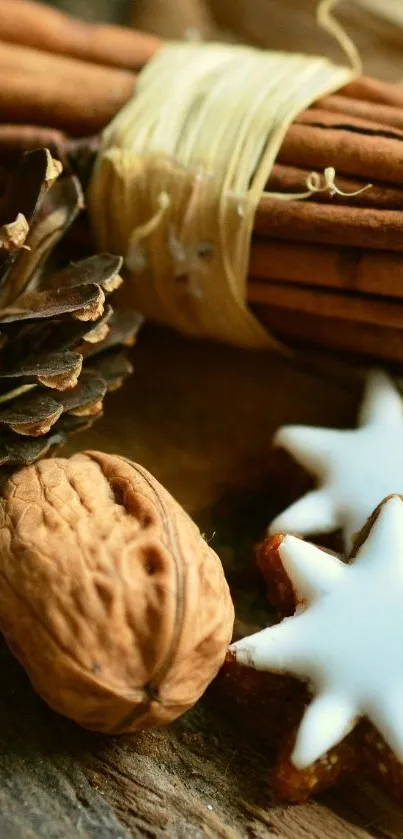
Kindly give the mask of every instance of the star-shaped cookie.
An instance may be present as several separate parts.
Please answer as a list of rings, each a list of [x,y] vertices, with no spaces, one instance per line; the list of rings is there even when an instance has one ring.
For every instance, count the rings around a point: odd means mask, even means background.
[[[355,534],[360,530],[371,513],[384,497],[390,494],[403,492],[403,400],[390,378],[382,372],[373,372],[369,377],[359,417],[359,428],[352,430],[337,430],[304,426],[285,426],[275,434],[274,443],[284,448],[303,466],[318,479],[319,487],[300,499],[277,517],[270,526],[270,532],[295,533],[302,536],[318,533],[328,533],[342,527],[346,548],[350,549]]]
[[[299,726],[285,744],[277,773],[289,789],[291,777],[294,799],[298,794],[298,783],[302,784],[304,798],[310,787],[325,787],[327,778],[334,778],[336,764],[359,764],[365,754],[375,774],[401,795],[403,788],[403,498],[395,494],[382,502],[360,535],[359,547],[351,563],[346,564],[335,556],[293,536],[277,538],[275,551],[295,594],[296,610],[294,615],[273,626],[236,642],[230,649],[238,664],[276,673],[292,675],[306,682],[312,698],[306,707]],[[357,741],[345,739],[361,720],[367,721],[357,731]]]

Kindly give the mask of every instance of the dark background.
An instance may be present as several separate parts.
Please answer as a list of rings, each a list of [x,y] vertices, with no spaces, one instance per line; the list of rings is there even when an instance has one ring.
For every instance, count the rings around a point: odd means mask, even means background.
[[[332,37],[319,28],[316,22],[316,11],[318,0],[44,0],[49,4],[88,20],[99,20],[131,25],[139,30],[148,31],[166,38],[183,38],[197,34],[204,39],[236,40],[274,49],[321,53],[336,61],[345,62],[345,57]],[[336,9],[337,17],[357,46],[364,63],[364,70],[367,74],[394,81],[403,80],[403,31],[401,26],[393,25],[386,12],[392,13],[391,7],[379,0],[377,13],[369,12],[364,9],[365,0],[341,0]]]
[[[45,0],[46,4],[53,6],[82,18],[117,22],[122,23],[126,23],[130,22],[133,3],[129,0]]]

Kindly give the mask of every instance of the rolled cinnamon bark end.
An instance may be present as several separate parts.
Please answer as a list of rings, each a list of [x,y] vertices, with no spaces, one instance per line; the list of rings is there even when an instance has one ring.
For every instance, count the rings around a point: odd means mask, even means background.
[[[29,0],[0,0],[0,39],[6,41],[50,52],[82,59],[86,61],[123,68],[139,69],[149,60],[161,44],[160,39],[154,36],[138,32],[122,27],[104,24],[91,24],[74,18],[40,3]]]

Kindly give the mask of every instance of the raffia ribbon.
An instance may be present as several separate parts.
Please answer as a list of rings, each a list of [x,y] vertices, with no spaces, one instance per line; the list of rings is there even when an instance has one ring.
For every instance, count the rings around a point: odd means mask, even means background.
[[[216,44],[180,43],[163,47],[140,74],[134,97],[105,131],[88,195],[89,209],[99,247],[125,255],[126,270],[131,280],[131,301],[150,319],[170,325],[189,335],[212,338],[246,347],[269,347],[277,344],[246,306],[249,253],[255,213],[286,131],[296,116],[314,101],[342,87],[356,75],[355,69],[335,65],[323,57],[263,51],[248,47]]]

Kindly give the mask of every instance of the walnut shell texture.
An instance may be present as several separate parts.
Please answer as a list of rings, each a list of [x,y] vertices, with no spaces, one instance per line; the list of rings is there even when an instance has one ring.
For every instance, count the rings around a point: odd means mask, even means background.
[[[185,511],[145,469],[121,457],[89,451],[66,459],[58,458],[41,461],[14,474],[4,484],[0,511],[0,625],[8,644],[25,669],[35,689],[52,708],[88,728],[113,734],[169,723],[196,702],[222,665],[233,629],[233,606],[221,564]]]

